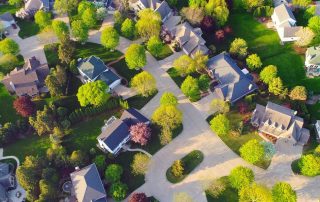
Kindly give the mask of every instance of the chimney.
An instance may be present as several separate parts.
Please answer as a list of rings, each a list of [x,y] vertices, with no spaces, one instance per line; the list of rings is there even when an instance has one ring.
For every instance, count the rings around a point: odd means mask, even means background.
[[[79,166],[76,166],[75,168],[75,172],[76,171],[80,170]]]

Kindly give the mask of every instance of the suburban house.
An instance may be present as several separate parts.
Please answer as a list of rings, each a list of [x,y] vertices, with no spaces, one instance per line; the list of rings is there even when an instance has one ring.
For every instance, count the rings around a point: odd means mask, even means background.
[[[102,132],[97,138],[99,145],[100,148],[105,151],[109,152],[113,154],[117,154],[123,146],[125,144],[130,140],[130,134],[129,130],[131,126],[141,122],[149,125],[150,124],[150,120],[149,120],[143,115],[138,111],[135,109],[131,108],[126,110],[125,110],[119,119],[112,117],[107,121],[105,125],[102,129]]]
[[[144,9],[149,8],[159,13],[162,19],[162,22],[164,22],[169,19],[170,16],[172,16],[172,9],[171,9],[166,1],[152,0],[129,0],[129,5],[133,11],[137,14],[139,11]]]
[[[305,66],[306,68],[308,78],[309,77],[320,76],[320,46],[316,47],[309,47],[306,52]]]
[[[10,200],[8,195],[8,191],[9,191],[16,188],[17,185],[15,177],[12,173],[12,168],[10,168],[10,165],[6,163],[0,163],[0,201],[3,202],[9,202]]]
[[[5,12],[4,14],[0,15],[0,22],[3,26],[4,29],[7,30],[11,27],[16,24],[16,23],[13,17],[9,12]]]
[[[255,109],[252,115],[251,122],[253,126],[258,128],[259,134],[265,137],[270,140],[275,141],[280,138],[285,138],[295,144],[305,145],[308,141],[310,136],[310,130],[303,128],[304,120],[300,117],[296,116],[297,112],[288,108],[279,105],[268,101],[267,106],[264,106],[257,104]]]
[[[253,78],[246,69],[241,70],[236,63],[230,56],[228,53],[224,52],[209,59],[207,65],[209,73],[215,83],[218,83],[214,87],[214,91],[222,100],[228,101],[232,104],[240,99],[256,90],[257,90],[257,85],[253,82]]]
[[[94,163],[92,164],[87,166],[81,169],[78,168],[80,167],[76,167],[75,171],[72,173],[70,175],[73,187],[72,192],[71,190],[71,195],[76,198],[78,202],[107,202],[107,195],[105,190],[97,168],[95,164]]]
[[[202,32],[200,28],[194,28],[187,22],[180,24],[177,26],[172,30],[170,30],[172,35],[179,44],[182,49],[187,55],[192,56],[198,51],[202,52],[204,54],[208,54],[209,50],[205,44],[206,42],[202,37]]]
[[[288,6],[284,4],[280,4],[279,6],[275,7],[274,12],[271,17],[279,36],[282,43],[285,42],[290,42],[295,41],[299,39],[300,38],[296,36],[296,34],[300,29],[302,29],[302,26],[296,26],[296,22],[297,22],[291,10]]]
[[[32,97],[40,94],[41,93],[45,93],[49,91],[45,85],[45,79],[49,73],[49,68],[47,64],[40,64],[40,61],[35,58],[37,57],[32,57],[27,60],[25,64],[22,68],[18,68],[18,67],[13,70],[3,78],[2,82],[10,93],[16,93],[16,95],[21,96],[27,95]]]
[[[121,78],[109,68],[107,67],[101,59],[95,56],[90,56],[89,58],[83,59],[79,59],[78,62],[78,68],[79,72],[82,76],[83,82],[87,83],[88,82],[92,82],[98,80],[104,81],[109,87],[109,91],[113,89],[121,83]]]
[[[17,11],[15,15],[20,18],[29,18],[33,16],[39,10],[49,11],[52,9],[54,2],[54,0],[24,0],[24,7]]]

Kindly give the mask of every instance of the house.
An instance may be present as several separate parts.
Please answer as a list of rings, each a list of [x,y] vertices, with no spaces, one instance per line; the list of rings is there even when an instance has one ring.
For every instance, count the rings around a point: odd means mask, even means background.
[[[204,54],[208,54],[209,50],[205,44],[206,42],[202,37],[202,32],[200,28],[194,28],[187,22],[184,23],[179,25],[175,27],[174,28],[171,32],[175,39],[180,45],[180,46],[185,53],[190,56],[194,56],[194,54],[198,51],[202,52]]]
[[[72,173],[70,175],[73,187],[71,194],[72,196],[76,197],[77,201],[80,202],[107,202],[107,195],[105,190],[97,168],[95,164],[94,163],[92,164],[87,166],[81,169],[78,168],[80,167],[76,167],[75,171]]]
[[[303,128],[304,120],[300,117],[296,116],[297,112],[288,108],[279,105],[268,101],[267,106],[264,106],[257,104],[255,109],[252,115],[251,122],[254,127],[257,127],[260,134],[273,139],[285,138],[295,144],[305,145],[309,141],[310,133],[308,129]]]
[[[309,47],[306,52],[305,66],[306,68],[308,78],[309,77],[320,76],[320,46],[316,47]]]
[[[170,16],[172,16],[172,9],[171,9],[166,1],[152,0],[129,0],[129,5],[132,10],[137,14],[139,11],[144,9],[149,8],[159,13],[162,19],[162,22],[164,22],[169,19]]]
[[[8,30],[8,28],[13,27],[11,26],[16,24],[16,23],[13,17],[9,12],[5,12],[4,14],[0,15],[0,23],[4,26],[2,27],[6,30]]]
[[[9,164],[0,162],[0,201],[3,202],[9,202],[10,200],[8,195],[8,191],[15,189],[17,185],[16,179],[14,175],[12,173],[12,169],[11,169]]]
[[[112,117],[107,121],[105,127],[102,128],[102,132],[97,138],[99,145],[100,148],[105,151],[109,152],[113,154],[117,154],[123,146],[125,144],[130,140],[130,134],[129,130],[131,126],[141,122],[149,125],[150,124],[150,120],[149,120],[138,111],[135,109],[132,108],[125,110],[119,119]]]
[[[3,78],[2,82],[10,93],[16,93],[16,95],[21,96],[27,95],[32,97],[40,94],[41,93],[45,93],[49,91],[45,85],[45,79],[49,73],[49,68],[47,64],[41,64],[39,60],[37,60],[35,56],[27,60],[25,64],[22,68],[18,68],[18,67],[13,70]]]
[[[35,11],[39,10],[50,11],[51,9],[50,5],[50,1],[48,0],[25,0],[25,5],[24,9],[27,11],[28,10],[35,10]]]
[[[85,83],[94,81],[99,80],[103,81],[109,86],[109,90],[113,89],[121,83],[121,78],[109,68],[107,67],[101,59],[95,56],[91,56],[88,58],[79,60],[78,67],[79,73],[81,74],[82,78]]]
[[[290,42],[295,41],[299,39],[300,38],[296,36],[296,33],[303,27],[299,26],[296,26],[296,22],[297,22],[291,10],[288,6],[284,4],[281,4],[275,8],[273,13],[271,17],[279,36],[282,43],[285,42]]]
[[[256,90],[257,90],[257,85],[253,82],[253,78],[246,69],[241,70],[236,63],[230,56],[228,53],[224,52],[209,59],[207,64],[208,72],[209,70],[209,75],[213,78],[214,82],[218,83],[214,88],[214,92],[222,99],[229,102],[234,103],[240,99]]]

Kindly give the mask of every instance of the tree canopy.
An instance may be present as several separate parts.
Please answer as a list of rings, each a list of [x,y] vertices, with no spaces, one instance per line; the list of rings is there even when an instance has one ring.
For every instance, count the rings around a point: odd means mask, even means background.
[[[130,69],[136,69],[141,68],[146,65],[147,59],[146,61],[146,56],[145,49],[142,45],[138,44],[131,44],[128,48],[125,54],[125,60],[127,64]]]
[[[181,91],[192,101],[198,101],[200,98],[200,91],[197,79],[192,77],[193,76],[187,76],[187,77],[183,82],[181,85]]]
[[[168,105],[176,106],[178,105],[178,101],[174,94],[170,92],[164,92],[162,96],[161,95],[160,104],[165,106]]]
[[[263,69],[260,73],[260,78],[264,83],[269,84],[273,79],[277,77],[277,67],[273,65],[269,65],[263,68]]]
[[[239,202],[252,202],[256,201],[263,202],[272,202],[272,195],[270,191],[267,187],[264,186],[259,184],[254,183],[250,186],[245,187],[239,191]]]
[[[123,36],[127,38],[132,39],[136,34],[135,22],[132,19],[126,18],[122,24],[121,27],[121,32]]]
[[[83,22],[87,27],[92,28],[97,25],[97,20],[96,9],[94,8],[87,8],[82,14],[81,18]]]
[[[78,0],[55,0],[54,3],[54,10],[60,15],[66,14],[70,13],[77,8],[78,4]]]
[[[35,105],[32,101],[30,97],[24,96],[18,98],[13,102],[13,106],[17,112],[18,113],[22,116],[24,117],[28,117],[32,115],[35,111],[36,110]]]
[[[247,67],[248,65],[249,69],[253,70],[260,69],[262,67],[262,63],[260,57],[256,54],[253,54],[249,55],[246,59]]]
[[[87,83],[79,87],[77,95],[78,100],[81,106],[83,106],[92,105],[97,106],[104,103],[110,98],[110,94],[107,93],[108,88],[109,88],[106,83],[100,80],[98,80],[96,81]]]
[[[157,91],[156,85],[156,81],[154,77],[149,73],[145,71],[142,72],[134,76],[131,81],[131,85],[136,91],[142,95],[142,96],[147,97],[151,95]]]
[[[247,161],[251,163],[256,163],[260,161],[264,158],[265,154],[264,148],[262,144],[261,144],[255,139],[251,139],[253,140],[250,140],[243,145],[241,147],[239,151],[240,151],[240,156]]]
[[[212,130],[220,136],[223,135],[227,135],[231,129],[230,122],[226,115],[222,114],[219,114],[213,118],[210,122],[210,126]]]
[[[66,23],[60,20],[53,20],[52,23],[52,27],[55,33],[59,39],[60,39],[66,35],[69,35],[69,28]]]
[[[274,202],[284,202],[282,201],[291,202],[295,202],[297,201],[297,197],[296,192],[292,189],[291,185],[285,182],[278,182],[273,186],[272,191],[272,197]]]
[[[72,34],[76,39],[77,40],[81,42],[86,42],[88,38],[89,34],[88,35],[89,30],[87,26],[80,20],[76,20],[72,22],[71,25]]]
[[[101,37],[100,40],[102,45],[107,48],[112,50],[116,48],[118,46],[120,37],[119,36],[118,32],[111,26],[107,26],[109,27],[104,28],[101,33]]]
[[[317,35],[319,35],[320,33],[320,16],[314,16],[310,18],[308,22],[308,27]]]
[[[0,42],[0,52],[3,54],[10,54],[17,55],[20,51],[19,46],[13,39],[9,38],[6,38],[1,41]]]
[[[164,128],[168,128],[171,130],[172,130],[179,126],[182,122],[183,116],[182,117],[182,112],[174,106],[170,105],[166,106],[161,106],[155,110],[152,116],[152,121],[160,126]]]
[[[218,113],[222,113],[224,114],[230,111],[230,104],[227,102],[223,100],[219,99],[213,99],[211,102],[211,107],[214,111],[216,114],[216,112]]]
[[[206,14],[212,16],[216,21],[219,26],[222,26],[227,22],[229,14],[229,10],[228,8],[225,0],[209,0],[205,7]]]
[[[127,185],[120,182],[117,182],[112,184],[109,190],[109,193],[114,200],[116,201],[120,201],[124,200],[127,194],[128,188],[128,186]]]
[[[108,181],[112,183],[114,183],[120,180],[121,176],[123,172],[123,168],[120,165],[116,164],[111,164],[109,165],[108,165],[106,170],[105,171],[105,176],[107,180]]]
[[[247,54],[248,53],[247,51],[248,47],[246,42],[245,40],[240,38],[236,38],[231,44],[230,47],[230,51],[229,49],[230,54],[234,55],[240,58],[244,58]]]
[[[150,53],[156,57],[160,56],[159,55],[162,51],[164,47],[164,45],[158,36],[154,36],[150,37],[150,38],[147,43],[147,48],[149,52],[150,50]]]
[[[186,55],[182,55],[173,62],[173,65],[174,67],[178,72],[181,76],[184,76],[196,71],[196,67],[194,61],[190,56]]]
[[[305,101],[307,98],[307,91],[305,87],[303,86],[295,86],[291,91],[289,95],[290,99],[292,100],[296,100]]]
[[[269,89],[269,92],[274,94],[275,95],[280,95],[284,90],[283,82],[282,81],[280,77],[275,77],[277,78],[273,78],[269,84],[268,91]]]
[[[157,12],[155,12],[151,9],[147,8],[140,11],[139,10],[138,17],[139,18],[136,24],[136,27],[139,34],[144,40],[148,40],[151,36],[159,36],[161,28],[161,17],[159,13]]]
[[[42,29],[48,26],[49,25],[51,25],[51,13],[43,11],[44,10],[39,10],[35,13],[34,20],[35,18],[35,23]]]
[[[239,166],[232,169],[228,177],[230,184],[232,187],[238,190],[240,190],[244,187],[250,186],[253,181],[254,183],[254,174],[252,170],[246,167],[240,166]]]

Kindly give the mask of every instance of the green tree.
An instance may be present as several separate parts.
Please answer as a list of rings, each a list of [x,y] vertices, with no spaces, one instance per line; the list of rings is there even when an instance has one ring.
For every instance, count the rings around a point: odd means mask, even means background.
[[[207,1],[205,0],[189,0],[189,6],[192,7],[199,8],[200,7],[204,7],[207,3]]]
[[[134,155],[132,165],[131,163],[132,173],[135,175],[143,175],[147,172],[149,165],[150,161],[150,157],[147,155],[142,153],[138,153]]]
[[[71,25],[72,34],[76,39],[77,40],[83,43],[87,41],[88,39],[89,34],[88,36],[88,34],[89,30],[87,26],[80,20],[76,20],[72,22]]]
[[[260,78],[264,83],[269,84],[273,79],[277,77],[277,67],[273,65],[269,65],[265,67],[264,67],[262,71],[260,73]]]
[[[116,10],[113,15],[113,19],[114,19],[115,26],[118,25],[119,26],[124,22],[124,18],[121,12],[117,10]]]
[[[320,16],[314,16],[310,18],[308,22],[308,27],[317,35],[319,35],[320,33]]]
[[[12,54],[5,54],[1,56],[0,57],[0,67],[1,71],[0,72],[3,73],[8,73],[12,70],[19,65],[20,61],[19,63],[18,57]],[[1,77],[0,79],[2,79]]]
[[[144,9],[140,11],[139,10],[138,17],[139,18],[136,24],[136,27],[137,31],[141,37],[145,40],[147,40],[152,36],[159,36],[161,28],[161,17],[159,13],[157,12],[152,11],[154,10],[147,8],[149,9]]]
[[[61,61],[67,64],[69,64],[73,58],[73,56],[75,52],[75,48],[73,43],[70,39],[69,35],[65,35],[60,37],[60,43],[58,49],[58,56]]]
[[[194,78],[191,76],[187,76],[187,77],[183,82],[181,85],[181,89],[184,94],[192,101],[196,101],[200,99],[200,91],[198,83],[198,80]]]
[[[214,99],[211,101],[211,105],[212,111],[213,109],[216,114],[216,112],[218,113],[222,113],[224,114],[229,112],[230,110],[230,104],[227,102],[223,100],[219,99]]]
[[[294,6],[305,8],[309,6],[312,2],[312,0],[293,0],[292,3]]]
[[[226,115],[222,114],[219,114],[213,118],[210,122],[210,128],[216,133],[220,136],[223,135],[227,135],[230,131],[231,129],[230,122]]]
[[[57,192],[56,188],[54,184],[49,182],[49,181],[42,179],[39,182],[40,193],[38,201],[50,201],[55,200],[55,195],[56,197]]]
[[[113,50],[118,46],[120,37],[116,30],[113,27],[109,26],[102,30],[101,35],[100,41],[103,46],[109,49]]]
[[[150,53],[156,57],[158,57],[164,48],[164,45],[158,36],[154,36],[150,37],[150,38],[147,43],[147,48],[149,52],[150,50]]]
[[[106,169],[106,159],[105,155],[97,155],[94,159],[93,161],[96,165],[98,169],[100,172]]]
[[[282,201],[291,202],[295,202],[297,201],[297,197],[296,192],[292,189],[291,185],[285,182],[278,182],[273,186],[272,191],[272,197],[274,202],[284,202]]]
[[[131,81],[131,85],[136,91],[142,95],[142,96],[147,97],[153,94],[157,91],[156,85],[156,81],[154,77],[149,73],[145,71],[142,72],[134,76]]]
[[[128,189],[127,185],[124,184],[120,182],[115,182],[117,183],[112,184],[109,190],[109,193],[111,196],[115,201],[121,201],[125,199],[127,194]]]
[[[254,164],[264,159],[265,153],[263,145],[259,143],[256,139],[251,139],[253,140],[250,140],[240,147],[242,148],[239,149],[240,153],[240,156],[247,161]]]
[[[240,38],[237,38],[231,43],[230,48],[229,50],[230,54],[234,55],[240,58],[242,58],[246,57],[247,53],[248,53],[247,51],[248,47],[246,42],[245,40]]]
[[[133,39],[136,34],[135,22],[131,19],[127,18],[121,25],[121,32],[124,37],[131,39]]]
[[[70,13],[76,9],[78,5],[78,0],[55,0],[54,3],[54,10],[60,15],[66,14]]]
[[[0,52],[3,54],[10,54],[17,55],[20,51],[19,46],[14,40],[9,38],[6,38],[1,41],[0,42]]]
[[[131,44],[127,50],[125,54],[125,60],[127,64],[130,69],[137,69],[141,68],[146,65],[147,62],[146,57],[145,49],[142,45],[136,44]]]
[[[66,36],[67,35],[69,35],[69,28],[66,23],[60,20],[53,20],[52,23],[52,27],[55,33],[59,39],[60,39]]]
[[[104,20],[108,13],[108,11],[105,7],[101,7],[96,10],[96,14],[97,20],[102,21]]]
[[[204,8],[189,7],[186,7],[182,8],[181,12],[180,12],[183,19],[185,19],[194,26],[198,26],[204,18],[205,14]]]
[[[211,196],[215,198],[217,198],[225,191],[227,186],[226,184],[226,180],[222,179],[224,178],[220,178],[215,180],[214,180],[207,185],[209,186],[207,186],[205,191]]]
[[[88,156],[81,150],[77,150],[72,152],[70,157],[70,161],[73,166],[82,166],[86,165],[86,164],[88,161]]]
[[[122,172],[123,174],[123,169],[120,165],[116,164],[110,164],[105,171],[105,176],[107,180],[108,181],[112,183],[118,182],[121,178]]]
[[[89,28],[94,28],[92,27],[96,26],[97,22],[97,17],[95,8],[87,8],[83,13],[81,17],[84,24]]]
[[[44,10],[39,10],[35,13],[34,20],[35,18],[35,22],[40,28],[41,29],[42,29],[50,25],[51,25],[51,13],[43,11]]]
[[[180,160],[176,160],[171,167],[171,172],[175,177],[179,177],[183,175],[184,170],[184,166],[182,161]]]
[[[166,106],[160,106],[160,107],[156,109],[152,115],[152,121],[160,126],[164,128],[168,128],[168,129],[172,130],[178,127],[182,122],[183,116],[182,117],[182,112],[174,106],[170,105]]]
[[[206,91],[208,90],[210,85],[210,81],[211,81],[208,75],[204,74],[200,76],[198,80],[199,89],[202,91]]]
[[[53,69],[53,74],[57,80],[58,83],[62,89],[66,87],[67,81],[67,73],[65,68],[59,65],[58,64],[54,70]]]
[[[229,10],[228,8],[225,0],[209,0],[205,7],[206,14],[213,17],[216,21],[219,26],[222,26],[227,22],[229,14]]]
[[[239,166],[232,169],[228,177],[230,184],[232,187],[238,190],[240,190],[244,187],[246,187],[250,186],[253,181],[254,183],[254,174],[252,170],[246,167],[240,166]]]
[[[62,89],[59,83],[59,82],[55,76],[50,74],[50,75],[47,76],[45,80],[45,84],[46,86],[49,90],[50,94],[52,97],[61,96],[62,94]]]
[[[305,87],[303,86],[295,86],[291,91],[289,95],[290,99],[292,100],[296,100],[305,101],[307,98],[307,91]]]
[[[279,77],[275,77],[277,78],[273,78],[269,84],[268,91],[269,89],[269,92],[274,94],[275,95],[280,95],[284,90],[283,84],[281,78]]]
[[[78,5],[77,10],[79,15],[81,15],[88,9],[95,9],[95,7],[93,3],[86,0],[82,0]]]
[[[92,105],[97,106],[107,102],[110,97],[110,94],[106,93],[109,88],[106,83],[100,80],[98,80],[96,81],[87,83],[79,87],[77,95],[78,100],[81,106],[85,106]]]
[[[35,117],[29,117],[29,122],[30,124],[35,130],[39,136],[46,134],[47,134],[52,131],[54,127],[56,124],[53,114],[53,112],[51,108],[47,106],[44,106],[44,108],[42,111],[38,110]]]
[[[303,155],[299,161],[298,165],[299,165],[300,170],[303,175],[310,176],[315,176],[320,174],[320,157],[312,154],[306,154],[308,155]]]
[[[13,6],[19,7],[22,3],[24,1],[20,0],[8,0],[8,4],[11,5],[15,5]]]
[[[306,20],[308,20],[312,17],[316,15],[316,10],[317,6],[313,5],[310,6],[305,10],[303,18]]]
[[[194,62],[192,58],[190,56],[186,55],[182,55],[173,62],[173,65],[176,70],[177,70],[180,75],[180,76],[184,76],[196,71],[196,67]]]
[[[199,71],[199,72],[207,69],[208,55],[204,55],[201,51],[197,51],[194,55],[193,57],[194,65],[197,71]]]
[[[164,92],[162,96],[161,95],[160,104],[164,106],[170,105],[175,106],[179,105],[178,104],[178,101],[174,94],[170,92]]]
[[[249,55],[246,59],[247,66],[252,70],[260,69],[262,67],[262,63],[260,57],[256,54],[253,54]]]
[[[272,195],[270,191],[267,187],[264,186],[259,184],[254,183],[250,186],[245,187],[239,191],[239,202],[253,202],[257,201],[262,202],[272,202]]]

